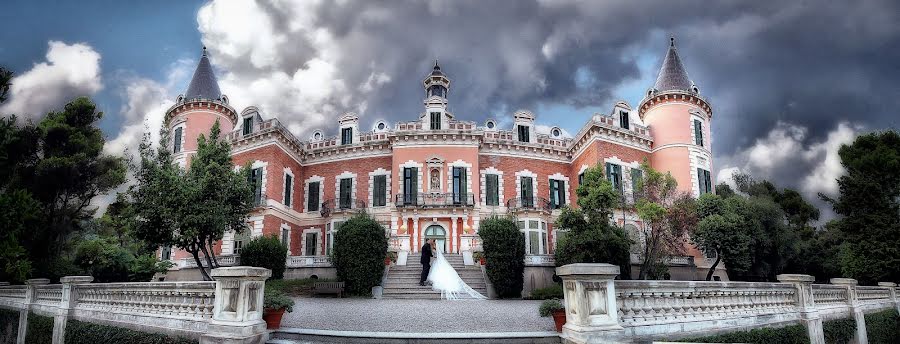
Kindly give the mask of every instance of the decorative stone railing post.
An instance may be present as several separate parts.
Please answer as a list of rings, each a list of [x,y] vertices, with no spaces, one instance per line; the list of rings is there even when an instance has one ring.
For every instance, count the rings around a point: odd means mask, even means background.
[[[37,279],[32,279],[26,280],[27,287],[25,297],[25,301],[23,304],[23,308],[20,313],[17,336],[17,344],[24,344],[26,335],[28,318],[32,304],[35,303],[36,297],[36,286],[49,284],[49,279],[43,278],[39,278]]]
[[[866,329],[865,319],[863,310],[860,306],[857,294],[856,287],[858,284],[857,280],[848,278],[830,278],[830,283],[834,285],[839,285],[845,287],[847,291],[849,308],[856,322],[856,333],[850,343],[863,344],[868,344]]]
[[[72,311],[75,307],[77,296],[75,293],[75,288],[77,284],[90,283],[95,279],[91,276],[67,276],[60,279],[62,286],[61,301],[57,312],[54,317],[54,324],[52,336],[52,344],[61,344],[65,342],[65,330],[68,319]]]
[[[215,301],[213,309],[213,317],[210,323],[206,334],[201,336],[201,343],[232,344],[253,344],[265,342],[266,326],[262,318],[265,281],[271,274],[271,270],[263,268],[240,266],[212,269],[211,276],[216,280]]]
[[[811,344],[825,344],[824,332],[822,320],[818,313],[813,296],[812,285],[815,279],[814,276],[798,274],[782,274],[777,276],[777,281],[785,283],[790,283],[796,288],[797,306],[799,308],[801,321],[807,329],[809,338]]]
[[[561,337],[570,342],[579,343],[614,343],[624,340],[624,328],[618,324],[618,310],[615,291],[614,279],[620,272],[619,267],[611,264],[599,264],[579,263],[566,265],[556,268],[556,273],[563,280],[564,298],[564,304],[566,312],[566,323],[563,329]]]
[[[900,313],[900,296],[897,292],[897,284],[892,282],[879,282],[877,286],[889,288],[890,292],[891,298],[893,302],[898,313]]]

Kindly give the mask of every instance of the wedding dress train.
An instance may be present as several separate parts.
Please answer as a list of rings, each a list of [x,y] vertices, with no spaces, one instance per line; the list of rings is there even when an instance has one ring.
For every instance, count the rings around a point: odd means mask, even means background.
[[[429,273],[427,279],[432,285],[432,289],[441,292],[442,298],[450,300],[461,299],[486,299],[486,297],[473,289],[465,283],[448,261],[444,257],[441,251],[438,248],[436,258],[432,265]]]

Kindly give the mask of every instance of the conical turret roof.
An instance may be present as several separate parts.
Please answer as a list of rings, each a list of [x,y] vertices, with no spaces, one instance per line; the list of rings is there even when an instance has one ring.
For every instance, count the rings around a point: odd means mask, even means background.
[[[221,99],[222,95],[215,75],[207,54],[206,48],[204,46],[202,55],[185,95],[185,99],[196,99],[198,98],[216,100]]]
[[[677,53],[673,36],[671,43],[661,67],[654,88],[658,91],[680,90],[685,91],[691,91],[693,85]]]

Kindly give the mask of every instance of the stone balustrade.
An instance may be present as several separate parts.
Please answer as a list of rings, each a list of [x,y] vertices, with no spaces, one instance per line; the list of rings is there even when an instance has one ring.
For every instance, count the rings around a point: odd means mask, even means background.
[[[331,267],[332,265],[330,261],[327,256],[289,256],[287,259],[286,266],[290,268],[313,267]]]
[[[262,343],[265,339],[265,324],[261,319],[265,280],[271,273],[268,269],[249,267],[227,267],[212,270],[211,274],[217,281],[210,282],[90,283],[94,279],[89,276],[72,276],[60,278],[61,284],[50,284],[48,279],[29,279],[26,286],[0,285],[0,307],[20,311],[17,343],[24,343],[29,313],[54,317],[53,344],[63,343],[67,319],[103,324],[196,339],[201,343]]]
[[[550,254],[541,254],[539,255],[526,255],[524,259],[526,266],[555,266],[555,256]]]
[[[290,268],[315,267],[332,267],[326,256],[288,256],[286,260],[286,266]],[[217,257],[217,261],[220,267],[226,267],[239,266],[241,261],[240,259],[240,255],[234,254],[236,255],[225,255]],[[193,268],[197,268],[196,261],[192,258],[182,258],[175,261],[174,269]],[[401,241],[397,243],[402,246],[403,242]],[[406,243],[408,246],[408,237],[406,237]],[[204,265],[206,263],[204,259],[203,261]]]
[[[613,280],[619,272],[617,267],[606,264],[571,264],[556,269],[563,282],[567,322],[561,337],[571,343],[617,343],[642,342],[706,336],[763,327],[777,327],[798,323],[804,325],[813,344],[824,344],[823,319],[852,318],[857,322],[856,343],[867,343],[863,314],[893,308],[900,310],[899,292],[895,283],[881,283],[877,286],[857,286],[854,279],[833,279],[831,284],[813,284],[814,277],[806,275],[778,275],[779,283],[740,282]]]

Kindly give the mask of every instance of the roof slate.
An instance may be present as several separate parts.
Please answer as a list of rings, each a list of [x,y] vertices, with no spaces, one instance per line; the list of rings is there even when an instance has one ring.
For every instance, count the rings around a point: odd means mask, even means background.
[[[185,99],[198,99],[196,98],[219,100],[222,96],[217,80],[207,54],[205,46],[202,55],[185,95]]]

